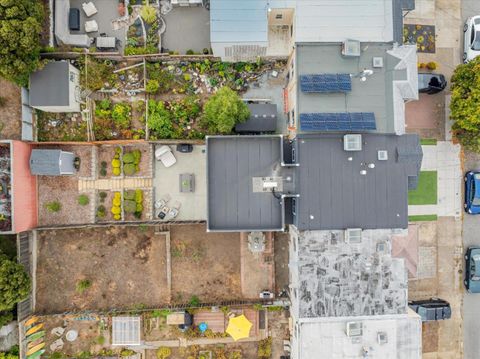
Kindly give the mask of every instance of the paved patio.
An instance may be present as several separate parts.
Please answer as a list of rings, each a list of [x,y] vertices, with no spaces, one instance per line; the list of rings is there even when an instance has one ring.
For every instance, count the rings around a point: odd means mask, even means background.
[[[210,12],[203,7],[179,7],[174,9],[164,16],[166,24],[166,30],[162,37],[162,46],[165,51],[177,51],[181,54],[185,54],[187,50],[192,50],[201,53],[204,48],[210,49]]]
[[[154,166],[154,175],[153,184],[155,195],[155,200],[159,200],[167,196],[171,196],[167,206],[172,207],[176,202],[180,204],[180,208],[179,213],[175,220],[181,221],[196,220],[206,220],[206,162],[205,145],[194,145],[193,153],[181,153],[176,151],[174,145],[170,146],[177,161],[173,166],[166,168],[160,161],[155,161]],[[195,177],[195,190],[191,193],[180,193],[179,175],[185,173],[193,173]],[[155,214],[158,215],[158,209]]]
[[[113,30],[112,21],[118,19],[120,16],[117,8],[117,4],[106,0],[95,0],[93,2],[98,11],[97,13],[92,16],[87,18],[82,8],[82,4],[89,1],[83,0],[70,0],[70,4],[71,8],[78,8],[80,11],[80,31],[71,31],[72,34],[85,34],[85,21],[95,20],[97,22],[99,31],[95,32],[91,32],[87,34],[89,37],[94,38],[100,36],[100,34],[104,33],[109,37],[115,37],[120,40],[119,50],[121,51],[125,45],[126,32],[127,28],[121,28],[117,30]]]

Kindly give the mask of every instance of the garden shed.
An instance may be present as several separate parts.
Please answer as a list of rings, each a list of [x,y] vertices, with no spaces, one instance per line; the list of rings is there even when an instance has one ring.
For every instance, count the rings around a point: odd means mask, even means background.
[[[117,346],[133,346],[141,344],[141,320],[139,316],[123,316],[119,317],[112,317],[112,345]]]
[[[74,154],[70,152],[66,152],[61,150],[45,149],[35,149],[31,151],[30,162],[30,170],[32,175],[45,175],[50,176],[69,175],[73,175],[75,170],[74,167]]]

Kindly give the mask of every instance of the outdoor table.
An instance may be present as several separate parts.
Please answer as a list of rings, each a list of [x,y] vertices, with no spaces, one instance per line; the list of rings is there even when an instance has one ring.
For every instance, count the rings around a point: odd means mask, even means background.
[[[116,38],[114,37],[96,37],[96,47],[101,48],[115,48],[116,46]]]

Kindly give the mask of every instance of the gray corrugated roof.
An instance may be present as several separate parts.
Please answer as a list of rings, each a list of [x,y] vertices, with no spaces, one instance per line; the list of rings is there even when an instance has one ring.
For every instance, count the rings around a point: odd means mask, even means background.
[[[283,228],[282,217],[282,207],[278,199],[270,192],[254,193],[252,177],[270,177],[274,172],[280,170],[281,152],[281,136],[240,136],[236,137],[228,136],[221,137],[207,137],[208,201],[208,230],[236,231],[241,230],[279,230]]]
[[[72,174],[74,171],[73,163],[74,157],[72,153],[59,150],[45,149],[34,149],[31,154],[30,161],[30,170],[33,175],[53,175]]]
[[[30,75],[30,106],[69,106],[69,63],[65,61],[48,62],[43,68]]]
[[[246,122],[235,125],[235,132],[247,132],[251,133],[256,132],[275,132],[276,128],[277,114],[277,108],[276,104],[247,104],[250,111],[250,117]]]
[[[296,140],[298,169],[296,190],[300,196],[297,201],[297,214],[296,225],[301,230],[361,228],[367,229],[384,228],[406,228],[408,223],[408,176],[418,176],[422,155],[418,136],[411,134],[401,136],[368,134],[362,135],[363,149],[359,152],[347,152],[343,150],[343,135],[299,135]],[[409,161],[397,161],[398,154],[403,153],[405,148],[412,149]],[[378,161],[378,150],[388,150],[388,161]],[[376,166],[373,170],[365,166],[372,163]],[[367,170],[367,175],[359,174],[362,169]]]
[[[268,42],[268,37],[267,0],[210,0],[210,32],[211,42],[229,43],[242,42]]]

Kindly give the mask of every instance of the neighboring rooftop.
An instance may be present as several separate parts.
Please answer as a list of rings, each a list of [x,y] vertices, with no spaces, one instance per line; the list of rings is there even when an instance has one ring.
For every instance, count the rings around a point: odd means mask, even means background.
[[[396,47],[387,43],[359,43],[359,56],[342,56],[342,43],[311,43],[309,44],[296,44],[296,72],[300,83],[310,75],[325,74],[351,76],[351,88],[339,91],[321,92],[311,92],[300,86],[297,91],[297,111],[300,119],[298,127],[299,132],[309,129],[302,120],[304,114],[327,113],[374,113],[376,128],[375,132],[403,134],[405,130],[404,101],[418,98],[418,85],[415,47],[407,46]],[[373,70],[373,74],[365,77],[365,81],[361,81],[361,72],[366,69]],[[381,68],[379,63],[374,67],[374,59],[382,63]]]
[[[339,134],[298,135],[290,146],[279,136],[228,136],[207,138],[208,204],[208,229],[222,231],[283,230],[286,220],[293,217],[292,223],[300,230],[308,230],[358,228],[370,229],[383,228],[406,228],[408,224],[407,208],[407,193],[410,185],[414,189],[421,164],[422,152],[417,135],[387,135],[369,134],[361,136],[361,151],[344,151],[344,136]],[[286,200],[282,199],[282,195],[297,198]],[[286,165],[293,158],[295,163]],[[379,160],[381,154],[387,156]]]
[[[65,61],[52,61],[54,62],[49,62],[41,69],[35,72],[30,75],[30,106],[34,107],[57,106],[70,106],[69,91],[69,70],[69,62]]]
[[[422,324],[419,318],[415,316],[404,315],[400,316],[379,316],[356,318],[343,318],[321,319],[310,322],[299,323],[298,358],[314,358],[321,352],[323,357],[331,359],[356,358],[409,359],[420,359],[422,355],[422,336],[421,332]],[[359,328],[362,334],[354,336],[347,336],[347,324],[354,321]]]
[[[406,314],[408,297],[407,293],[408,283],[407,272],[405,268],[403,259],[391,257],[391,244],[392,230],[363,230],[360,237],[346,239],[345,231],[308,231],[301,234],[298,239],[298,260],[296,265],[298,269],[298,289],[298,318],[333,317],[340,317],[370,315]]]

